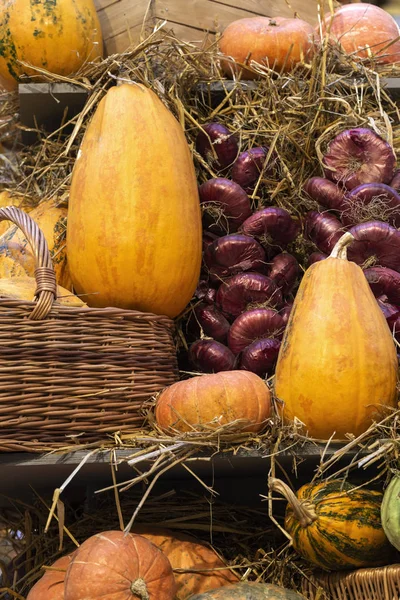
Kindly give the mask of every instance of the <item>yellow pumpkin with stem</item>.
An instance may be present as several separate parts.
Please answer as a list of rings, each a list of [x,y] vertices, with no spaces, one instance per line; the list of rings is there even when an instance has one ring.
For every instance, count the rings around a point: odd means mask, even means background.
[[[140,84],[123,83],[110,89],[100,103],[85,133],[73,171],[69,200],[67,242],[68,259],[74,288],[78,294],[89,294],[85,298],[89,305],[97,307],[111,306],[176,317],[188,304],[196,288],[200,272],[201,258],[201,215],[195,171],[190,151],[181,126],[155,93]]]
[[[97,15],[93,0],[3,0],[0,4],[0,83],[6,89],[10,90],[15,88],[22,75],[35,75],[35,80],[41,80],[40,73],[29,66],[37,67],[56,74],[67,76],[76,72],[87,61],[92,61],[102,56],[103,48],[101,27]]]
[[[304,424],[310,436],[321,439],[344,438],[347,432],[358,436],[370,426],[380,406],[396,407],[397,357],[391,333],[361,268],[354,263],[347,260],[346,248],[354,239],[350,233],[344,233],[328,258],[312,265],[306,272],[299,287],[279,352],[274,383],[276,396],[284,403],[283,415],[286,422],[297,418]]]

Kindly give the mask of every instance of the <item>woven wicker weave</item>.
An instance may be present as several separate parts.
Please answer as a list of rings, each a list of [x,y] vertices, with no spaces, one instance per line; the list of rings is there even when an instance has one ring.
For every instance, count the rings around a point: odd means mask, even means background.
[[[32,302],[0,298],[0,451],[37,451],[71,444],[75,439],[80,442],[100,441],[112,433],[132,431],[143,424],[143,403],[162,388],[178,380],[177,360],[173,339],[174,323],[168,317],[115,308],[97,309],[86,307],[70,307],[53,304],[56,292],[55,276],[46,242],[42,233],[30,217],[15,207],[0,208],[0,220],[10,220],[22,229],[35,254],[36,262],[37,300]]]
[[[395,564],[385,567],[360,569],[350,572],[339,572],[315,574],[309,581],[303,579],[303,587],[302,592],[307,599],[312,600],[320,600],[327,597],[331,600],[399,600],[400,596],[400,564]],[[324,596],[321,591],[321,587],[327,595]]]

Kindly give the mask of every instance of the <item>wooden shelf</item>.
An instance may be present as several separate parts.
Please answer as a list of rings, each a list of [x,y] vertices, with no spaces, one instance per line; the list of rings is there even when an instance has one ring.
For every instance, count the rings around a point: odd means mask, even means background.
[[[268,452],[263,452],[253,449],[240,449],[234,454],[230,452],[223,452],[212,455],[203,454],[187,460],[187,464],[194,473],[209,485],[213,486],[223,499],[256,506],[260,501],[260,494],[267,494],[267,479],[271,461]],[[54,489],[62,485],[74,470],[90,452],[84,451],[78,451],[63,455],[52,454],[40,455],[25,453],[10,453],[0,454],[0,477],[2,482],[0,500],[0,507],[10,504],[7,497],[29,501],[34,495],[33,488],[50,499]],[[83,495],[90,494],[112,484],[110,451],[101,451],[89,456],[64,493],[70,500],[81,499]],[[289,476],[293,476],[298,487],[310,479],[319,465],[325,447],[321,445],[307,444],[301,448],[282,452],[275,459],[278,472],[281,467]],[[200,493],[203,486],[183,467],[179,465],[170,470],[161,478],[157,489],[161,490],[191,487]],[[133,450],[117,450],[114,455],[117,462],[117,481],[124,482],[136,476],[136,472],[125,461],[133,454]],[[335,464],[335,470],[349,463],[354,456],[355,452],[347,454],[340,462]],[[329,458],[339,446],[335,445],[325,453],[325,459]],[[141,463],[135,466],[144,472],[149,463]],[[365,471],[355,472],[355,477],[366,478]]]

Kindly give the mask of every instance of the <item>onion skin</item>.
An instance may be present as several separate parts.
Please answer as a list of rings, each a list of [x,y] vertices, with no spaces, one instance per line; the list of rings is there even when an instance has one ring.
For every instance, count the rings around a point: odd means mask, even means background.
[[[385,296],[389,302],[395,304],[395,305],[400,304],[400,273],[389,268],[381,267],[372,267],[364,270],[364,274],[368,282],[375,297]]]
[[[203,253],[207,248],[207,247],[213,243],[213,242],[219,238],[219,236],[211,232],[207,231],[203,231],[202,242],[202,247]]]
[[[281,289],[284,296],[288,294],[293,288],[296,282],[296,280],[300,272],[300,268],[298,262],[294,256],[285,252],[274,257],[271,262],[271,268],[268,274],[269,276],[277,285]]]
[[[400,169],[397,169],[394,174],[394,176],[390,182],[389,184],[391,188],[395,189],[396,191],[400,193]]]
[[[270,174],[272,170],[272,165],[274,160],[271,155],[271,163],[265,165],[264,172],[263,169],[264,165],[269,149],[265,147],[256,147],[241,153],[236,160],[232,169],[232,180],[237,183],[247,192],[252,192],[262,172],[266,175]]]
[[[200,130],[196,139],[196,150],[216,171],[223,171],[228,169],[230,165],[234,162],[238,154],[238,142],[236,136],[231,133],[224,125],[214,122],[201,126],[204,131]]]
[[[314,252],[309,256],[307,265],[310,266],[315,263],[325,259],[328,258],[328,255],[320,252]]]
[[[220,209],[223,213],[217,228],[233,232],[252,214],[249,197],[243,188],[238,184],[228,179],[222,178],[214,178],[203,183],[199,188],[199,192],[200,202],[206,212],[215,208]]]
[[[273,280],[268,277],[258,273],[252,272],[237,274],[225,281],[218,289],[216,299],[216,303],[225,316],[231,316],[235,317],[245,311],[249,304],[264,304],[268,303],[270,307],[275,307],[280,305],[282,301],[282,296],[281,292]]]
[[[195,309],[195,313],[198,321],[205,334],[220,342],[224,342],[226,340],[230,327],[230,325],[228,321],[216,307],[212,305],[200,304]]]
[[[321,213],[314,211],[309,211],[306,215],[304,222],[306,237],[315,244],[320,251],[325,254],[330,254],[337,241],[338,241],[343,234],[343,225],[335,216],[328,213]]]
[[[285,326],[282,316],[276,311],[269,309],[254,309],[245,312],[238,316],[232,324],[228,336],[228,346],[234,354],[238,354],[255,341],[259,339],[268,338],[280,338],[282,337]]]
[[[221,279],[241,272],[262,269],[266,262],[265,252],[262,246],[255,240],[252,237],[240,234],[233,234],[221,237],[207,247],[204,253],[204,261],[210,272],[211,279]]]
[[[323,159],[323,164],[325,177],[344,186],[350,190],[364,183],[389,183],[394,175],[396,160],[392,147],[384,140],[370,129],[362,128],[356,128],[341,132],[331,141],[328,150]]]
[[[362,213],[362,208],[367,206],[376,199],[379,203],[378,207],[374,211],[378,213],[377,217],[387,210],[388,214],[385,218],[390,224],[399,227],[400,225],[400,195],[391,187],[382,183],[367,183],[356,187],[347,194],[345,199],[343,212],[340,218],[344,225],[349,226],[355,225],[360,221],[357,219],[358,213]]]
[[[194,295],[198,300],[202,300],[205,303],[210,304],[214,304],[216,295],[216,289],[210,287],[207,281],[201,280],[199,283]]]
[[[243,351],[240,362],[240,369],[247,370],[252,372],[264,378],[267,374],[272,372],[276,364],[281,343],[280,340],[270,338],[272,339],[263,339],[254,342]]]
[[[286,326],[293,307],[293,303],[287,303],[279,312],[280,316],[281,316],[284,323],[285,328]]]
[[[209,373],[215,373],[223,371],[233,370],[235,367],[236,359],[231,350],[219,342],[214,340],[202,339],[204,340],[198,340],[191,345],[189,351],[189,360],[193,367],[200,372]]]
[[[378,304],[381,310],[384,315],[390,329],[392,329],[396,321],[400,315],[400,309],[399,307],[386,302],[379,299],[377,299]]]
[[[343,192],[335,183],[328,179],[320,177],[314,177],[305,182],[303,188],[304,192],[311,198],[317,202],[323,208],[341,213],[343,211],[345,198]]]
[[[369,222],[360,224],[354,227],[349,230],[355,238],[348,250],[348,258],[361,266],[372,257],[376,257],[376,264],[380,266],[389,268],[400,272],[400,232],[388,224],[380,221],[371,221]]]
[[[257,237],[266,236],[271,237],[274,243],[285,245],[292,242],[298,235],[301,228],[300,223],[291,216],[289,212],[284,209],[277,207],[269,207],[256,212],[251,216],[245,220],[240,229],[245,234]]]

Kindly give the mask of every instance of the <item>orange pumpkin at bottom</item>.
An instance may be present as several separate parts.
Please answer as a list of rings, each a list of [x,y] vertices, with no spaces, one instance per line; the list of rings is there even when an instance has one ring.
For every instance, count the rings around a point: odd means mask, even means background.
[[[168,558],[174,571],[180,569],[174,573],[177,586],[176,600],[185,600],[193,594],[201,593],[239,581],[239,577],[226,566],[213,549],[191,536],[178,532],[171,531],[167,529],[142,525],[134,527],[134,533],[141,535],[156,545]]]
[[[47,569],[44,574],[35,584],[31,589],[27,597],[27,600],[64,600],[64,583],[67,569],[72,559],[73,554],[69,554],[58,559],[51,565],[52,569],[58,569],[56,570]]]
[[[87,539],[76,551],[67,572],[65,582],[65,595],[64,600],[84,600],[100,598],[104,600],[173,600],[176,588],[174,577],[170,563],[165,555],[153,544],[140,535],[126,535],[121,531],[107,531],[95,535]]]
[[[312,56],[315,48],[315,40],[319,38],[312,25],[300,19],[279,17],[254,17],[240,19],[230,23],[224,31],[219,42],[219,49],[227,57],[231,57],[238,63],[243,64],[247,61],[253,61],[267,66],[272,69],[285,72],[291,70],[296,64],[308,59]],[[243,68],[234,64],[228,60],[222,60],[221,65],[224,72],[227,76],[232,78],[232,73],[238,74]],[[254,79],[258,77],[257,73],[248,69],[243,69],[242,77],[248,79]]]
[[[238,421],[236,428],[246,432],[258,432],[263,429],[271,411],[271,402],[269,389],[263,380],[253,373],[244,371],[227,371],[214,374],[202,375],[178,382],[168,387],[159,395],[156,406],[155,415],[158,426],[163,430],[169,433],[176,431],[183,432],[194,431],[198,428],[216,429],[224,425]]]

